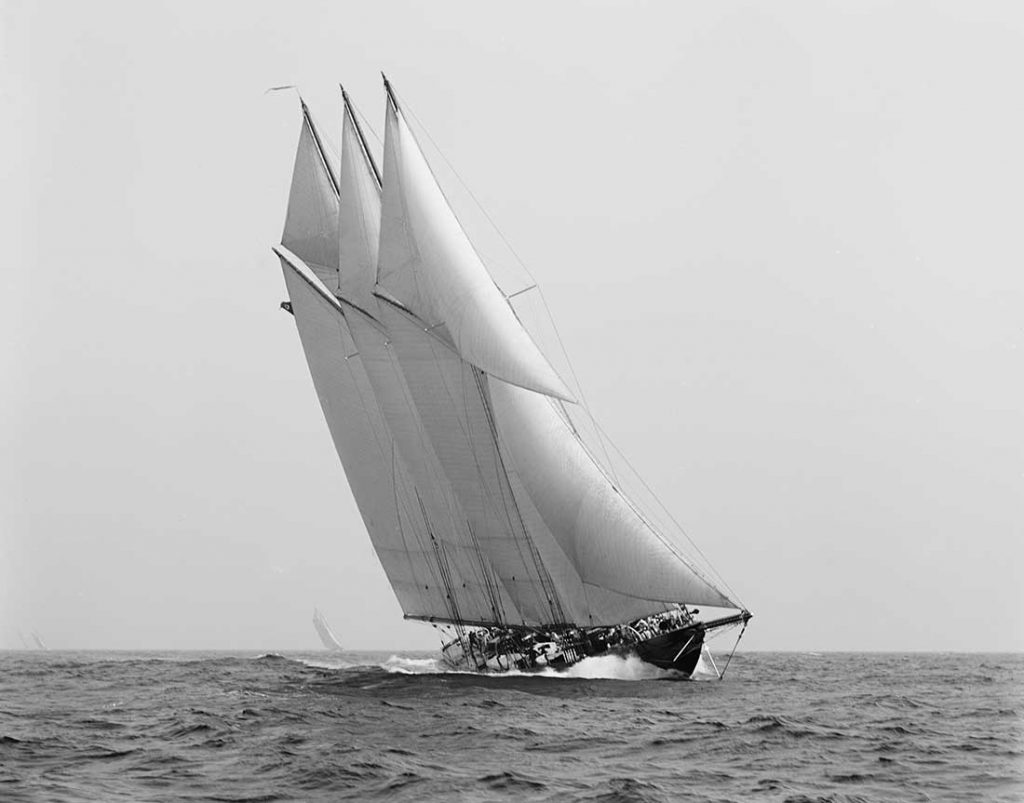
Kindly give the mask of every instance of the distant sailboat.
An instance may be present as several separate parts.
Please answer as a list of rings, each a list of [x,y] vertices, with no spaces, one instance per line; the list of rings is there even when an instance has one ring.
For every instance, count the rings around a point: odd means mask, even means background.
[[[33,630],[30,635],[37,649],[46,651],[48,649],[41,637],[37,631]]]
[[[322,613],[316,608],[313,615],[313,624],[322,643],[325,649],[336,652],[340,652],[344,649],[334,634]]]
[[[634,654],[656,666],[692,674],[709,631],[746,624],[752,615],[678,550],[600,464],[572,421],[573,394],[523,327],[508,297],[495,284],[439,188],[387,80],[383,174],[378,170],[345,92],[340,165],[326,148],[305,103],[282,243],[276,247],[290,298],[280,305],[294,316],[319,400],[369,536],[407,619],[428,621],[448,631],[442,657],[452,666],[492,671],[568,666],[592,654]],[[338,644],[318,614],[313,621],[328,649]],[[697,605],[729,612],[702,621]]]

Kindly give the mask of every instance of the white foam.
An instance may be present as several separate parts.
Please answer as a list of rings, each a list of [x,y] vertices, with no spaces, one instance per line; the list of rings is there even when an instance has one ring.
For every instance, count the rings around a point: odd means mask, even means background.
[[[643,680],[661,679],[678,677],[679,673],[669,670],[664,670],[642,660],[638,656],[630,654],[624,657],[617,655],[607,655],[587,657],[566,670],[553,673],[555,676],[588,679]]]
[[[387,672],[399,674],[454,674],[477,675],[493,678],[519,678],[538,677],[558,679],[601,679],[634,681],[679,678],[680,674],[674,671],[661,669],[643,661],[637,656],[602,655],[585,658],[567,669],[543,668],[531,671],[511,670],[503,672],[478,672],[471,670],[457,670],[445,665],[439,658],[416,658],[393,655],[382,663],[363,663],[347,661],[343,657],[315,659],[299,658],[302,663],[312,667],[330,669],[380,668]],[[710,678],[717,677],[712,669],[707,667],[706,672]],[[701,671],[703,659],[697,670]]]
[[[437,658],[408,658],[393,655],[379,666],[386,671],[407,674],[435,674],[449,671],[441,665]]]

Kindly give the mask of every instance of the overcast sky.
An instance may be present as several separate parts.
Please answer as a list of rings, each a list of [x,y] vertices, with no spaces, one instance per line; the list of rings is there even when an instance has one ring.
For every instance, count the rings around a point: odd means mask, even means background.
[[[541,284],[595,416],[756,616],[743,643],[747,649],[916,650],[1024,650],[1024,99],[1024,17],[1015,3],[477,3],[56,3],[3,1],[0,52],[0,228],[4,257],[0,327],[0,646],[19,647],[18,631],[38,630],[53,648],[285,648],[313,646],[312,607],[321,607],[345,644],[358,648],[431,648],[437,643],[429,626],[405,623],[363,529],[318,406],[292,319],[277,308],[286,293],[272,246],[280,237],[300,119],[294,95],[262,93],[273,84],[297,83],[334,139],[340,123],[339,80],[379,133],[383,126],[382,69]],[[428,150],[454,200],[461,192]]]

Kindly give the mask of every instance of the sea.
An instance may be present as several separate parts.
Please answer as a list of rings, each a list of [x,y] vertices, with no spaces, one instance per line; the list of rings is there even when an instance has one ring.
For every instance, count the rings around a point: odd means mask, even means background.
[[[1024,801],[1024,654],[736,653],[723,679],[703,660],[694,680],[684,680],[629,658],[590,658],[563,674],[485,676],[444,672],[430,653],[346,653],[34,652],[0,652],[0,801],[762,801]]]

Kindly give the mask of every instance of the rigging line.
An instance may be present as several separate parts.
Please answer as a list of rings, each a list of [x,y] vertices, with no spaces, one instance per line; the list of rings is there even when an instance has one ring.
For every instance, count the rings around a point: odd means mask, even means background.
[[[682,553],[678,546],[669,539],[653,524],[639,507],[607,473],[602,465],[585,442],[575,433],[571,424],[559,417],[559,421],[569,428],[584,453],[604,479],[612,485],[612,489],[646,529],[650,531],[674,556],[690,568],[696,575],[709,584],[713,585],[699,567],[692,565],[691,561],[695,562],[691,557]],[[548,402],[556,409],[558,400],[549,397]]]
[[[524,579],[530,579],[529,563],[534,565],[534,571],[543,593],[542,604],[552,605],[552,599],[557,599],[552,588],[545,587],[545,578],[539,563],[539,554],[530,540],[520,517],[520,525],[527,544],[528,559],[518,538],[516,528],[509,513],[500,475],[496,470],[494,478],[498,485],[500,499],[496,500],[489,482],[476,450],[470,411],[473,400],[479,402],[488,426],[489,445],[493,447],[496,461],[500,462],[494,427],[476,371],[434,334],[425,340],[441,385],[455,412],[455,420],[472,457],[472,463],[483,490],[486,506],[497,522],[501,521],[500,511],[504,509],[506,521],[522,566]],[[457,360],[459,365],[461,395],[453,390],[443,369],[439,351],[442,357]],[[467,369],[471,371],[477,395],[471,396],[463,375]],[[470,528],[470,532],[478,549],[480,549],[478,536]],[[411,318],[405,311],[399,311],[402,316]],[[461,405],[455,400],[461,396]]]
[[[424,470],[448,480],[443,471],[436,471],[433,464],[438,460],[437,456],[430,445],[417,409],[398,362],[397,356],[393,351],[388,340],[385,344],[385,351],[389,357],[387,361],[395,376],[404,401],[410,413],[415,425],[416,434],[429,464]],[[453,534],[458,535],[458,523],[462,519],[459,506],[449,482],[446,488],[438,478],[436,482],[443,506],[446,510],[452,525]],[[486,578],[481,578],[481,582],[486,582]],[[432,454],[434,461],[429,461]]]
[[[484,499],[493,512],[496,506],[488,483],[473,444],[472,426],[469,417],[469,403],[463,383],[463,391],[461,408],[456,402],[456,396],[449,384],[438,355],[436,337],[428,337],[425,342],[433,358],[432,363],[437,373],[441,386],[450,402],[455,420],[471,455],[475,471],[485,495]],[[485,577],[489,583],[494,581],[489,578],[485,553],[480,544],[480,540],[467,517],[467,526]],[[456,357],[459,361],[460,376],[464,366],[464,361]],[[501,576],[492,566],[491,570],[500,580]],[[453,493],[458,497],[453,484]],[[459,411],[465,411],[464,415]]]
[[[415,491],[419,505],[435,554],[439,569],[440,569],[449,609],[454,619],[459,622],[462,618],[453,591],[450,567],[447,554],[442,545],[435,536],[419,492]]]
[[[494,447],[496,470],[500,472],[499,481],[503,507],[520,554],[521,550],[506,499],[506,490],[532,561],[546,601],[556,624],[563,624],[566,620],[563,604],[558,594],[558,590],[528,528],[512,487],[508,469],[502,456],[497,425],[484,377],[486,373],[469,365],[469,369],[473,375],[489,429],[489,438]]]
[[[612,483],[612,489],[644,527],[678,560],[688,567],[697,577],[720,593],[721,589],[717,587],[714,580],[705,574],[704,567],[697,565],[697,560],[691,555],[685,553],[675,541],[667,536],[650,518],[622,487],[613,482],[588,446],[577,434],[576,439],[583,451],[607,482]],[[707,558],[702,555],[703,559],[713,573],[732,595],[737,596],[714,570]],[[556,400],[548,400],[553,404]],[[736,607],[744,607],[741,603]]]
[[[391,91],[401,99],[402,109],[407,110],[437,152],[512,255],[526,273],[530,281],[535,285],[548,318],[579,395],[581,405],[591,419],[596,424],[581,383],[569,356],[543,291],[532,272],[516,251],[476,196],[431,136],[429,131],[403,97],[399,96],[392,86]],[[615,470],[602,442],[601,446],[614,477]]]
[[[610,437],[605,433],[605,437],[619,456],[624,462],[632,474],[634,478],[638,480],[662,511],[682,534],[705,563],[715,577],[733,597],[733,601],[744,607],[738,595],[728,584],[696,543],[657,495],[650,487],[624,454]],[[594,425],[603,432],[599,424],[595,420]]]
[[[343,98],[344,110],[351,117],[360,147],[365,160],[368,162],[376,182],[378,189],[382,186],[381,174],[368,147],[358,119],[353,112],[352,105],[349,97],[343,86],[339,84]]]
[[[480,568],[487,580],[485,588],[492,607],[492,611],[497,620],[501,621],[504,616],[504,612],[500,602],[500,597],[494,575],[497,574],[491,566],[489,571],[489,569],[482,549],[479,544],[479,540],[468,519],[467,520],[467,527],[476,550],[476,555],[480,564]],[[496,579],[501,582],[500,575]],[[503,612],[499,616],[499,610]]]
[[[402,488],[404,503],[399,501],[399,487],[397,479],[397,456],[394,443],[392,443],[392,470],[395,480],[393,487],[399,531],[402,540],[406,547],[406,556],[409,564],[410,576],[416,585],[417,593],[419,592],[419,584],[418,573],[412,559],[412,551],[409,547],[408,541],[402,523],[402,508],[409,504],[408,493],[404,487]],[[433,582],[438,586],[442,586],[443,582],[439,578],[432,563],[426,559],[428,552],[423,542],[422,537],[416,528],[414,518],[406,508],[406,514],[413,529],[414,536],[419,545],[419,550],[424,559],[424,564],[427,568]]]
[[[333,189],[335,196],[340,196],[338,180],[331,169],[326,150],[319,134],[319,132],[311,113],[307,105],[300,95],[300,101],[304,122],[307,125],[322,163],[322,165]]]
[[[393,370],[397,371],[397,367],[395,365],[395,359],[394,355],[390,353],[390,349],[385,346],[385,352],[387,355],[387,362]],[[421,551],[426,555],[430,551],[423,544],[422,539],[417,532],[417,537],[421,544]],[[419,495],[419,493],[415,486],[415,482],[413,482],[413,491],[420,500],[422,506],[422,500]],[[407,393],[407,389],[404,384],[404,382],[399,382],[400,387]],[[424,516],[424,525],[430,528],[429,520]],[[450,502],[445,497],[444,504],[450,508]],[[411,405],[411,400],[406,397],[406,401],[407,405]],[[373,321],[374,319],[364,313],[368,320]],[[449,508],[448,512],[449,516],[453,516],[453,512]],[[394,439],[392,439],[392,449],[395,449]],[[383,411],[381,412],[385,426],[387,423],[383,416]],[[446,553],[445,555],[446,560],[448,560]],[[420,436],[422,441],[422,433]],[[457,543],[455,547],[459,547]],[[436,546],[434,550],[436,554]],[[444,495],[442,490],[442,497]],[[484,581],[486,583],[486,577]],[[418,418],[416,420],[418,423]],[[428,561],[428,566],[430,566]],[[436,581],[436,574],[435,579]]]
[[[391,458],[391,477],[396,519],[399,535],[405,547],[405,556],[409,566],[410,576],[415,580],[417,573],[413,561],[409,541],[402,523],[402,513],[403,503],[399,501],[400,494],[396,448],[392,438],[390,446]],[[370,424],[374,439],[383,462],[385,458],[385,450],[379,430],[386,425],[378,407],[376,419],[373,415],[363,393],[350,360],[346,360],[345,364],[362,406],[364,414]],[[433,582],[440,584],[439,578],[434,574],[431,564],[427,562],[428,569],[433,576]],[[419,542],[419,551],[426,554],[426,550],[417,532],[416,538]],[[401,487],[402,496],[406,496],[404,487]],[[405,515],[412,520],[408,510]],[[339,335],[341,331],[339,326]]]
[[[462,409],[466,411],[466,420],[459,414],[454,415],[472,456],[474,467],[484,489],[485,498],[493,512],[497,515],[498,505],[494,498],[476,451],[473,447],[474,441],[471,424],[468,419],[470,403],[470,398],[465,381],[459,383],[462,388]],[[456,403],[456,396],[449,384],[441,365],[441,361],[438,357],[438,348],[444,349],[446,356],[450,355],[459,360],[460,378],[467,367],[472,368],[465,360],[451,353],[450,349],[442,343],[438,346],[435,342],[436,336],[427,341],[442,386],[454,409],[459,409]],[[515,535],[515,530],[506,508],[506,515],[511,533],[525,571],[525,577],[529,576],[527,560]],[[488,417],[487,407],[479,387],[479,381],[474,374],[474,379],[485,417]],[[505,508],[505,500],[502,494],[501,504]],[[531,559],[535,561],[535,557],[531,554]],[[498,446],[494,443],[495,451]],[[500,489],[500,477],[498,481]]]
[[[723,669],[719,676],[719,680],[723,680],[728,667],[741,639],[745,632],[747,626],[747,622],[744,622],[743,628],[740,632],[732,651],[729,656]]]
[[[355,104],[350,98],[349,104],[359,117],[373,136],[376,141],[383,147],[383,142],[381,138],[375,130],[372,124],[367,117],[362,111],[357,104]]]

